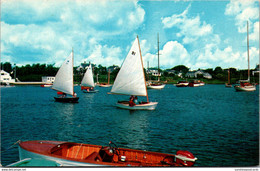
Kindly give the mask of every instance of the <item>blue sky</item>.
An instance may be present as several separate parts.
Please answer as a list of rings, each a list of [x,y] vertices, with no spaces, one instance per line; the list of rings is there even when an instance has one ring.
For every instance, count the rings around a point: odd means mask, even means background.
[[[205,69],[219,66],[223,68],[234,67],[240,69],[247,69],[247,63],[246,22],[249,21],[250,55],[250,67],[254,68],[259,62],[259,2],[255,0],[233,0],[229,1],[217,0],[213,1],[199,0],[154,1],[150,0],[143,1],[131,0],[121,1],[117,0],[55,0],[2,0],[1,9],[1,62],[10,62],[19,66],[29,64],[38,63],[55,64],[58,68],[74,48],[74,65],[76,66],[85,61],[106,66],[121,65],[137,34],[140,41],[144,65],[146,67],[149,60],[149,67],[157,67],[157,32],[160,37],[160,66],[164,69],[171,68],[177,65],[185,65],[192,69]]]

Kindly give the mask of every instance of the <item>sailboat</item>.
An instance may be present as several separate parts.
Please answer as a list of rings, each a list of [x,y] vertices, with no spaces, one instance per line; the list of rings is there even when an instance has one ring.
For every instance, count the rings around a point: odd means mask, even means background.
[[[108,70],[108,82],[106,83],[101,83],[100,82],[99,87],[108,87],[112,86],[110,83],[110,70]]]
[[[143,66],[141,51],[138,36],[137,36],[127,56],[126,57],[116,78],[110,93],[113,94],[125,95],[136,96],[146,96],[147,98],[147,102],[144,102],[132,103],[132,101],[119,101],[116,105],[117,107],[132,110],[155,110],[156,106],[157,106],[158,102],[149,102],[147,90],[146,85],[145,76]]]
[[[225,84],[225,87],[230,88],[232,87],[232,84],[230,82],[230,67],[228,70],[228,83]]]
[[[91,63],[89,63],[89,66],[86,71],[82,80],[81,84],[81,88],[84,93],[94,93],[98,92],[98,90],[94,90],[95,85],[94,83],[93,74],[92,70]]]
[[[55,100],[59,102],[68,102],[73,103],[78,102],[79,97],[76,97],[76,93],[74,91],[73,69],[73,49],[71,53],[68,57],[67,57],[58,71],[55,77],[55,80],[53,84],[52,89],[56,90],[59,97],[54,97]],[[71,95],[72,96],[67,96],[67,95]]]
[[[150,89],[163,89],[165,86],[165,84],[160,83],[160,78],[159,63],[159,34],[157,35],[158,41],[158,82],[155,83],[151,82],[147,85],[147,88]]]
[[[241,84],[234,86],[234,87],[236,91],[254,91],[256,90],[256,86],[255,85],[250,83],[250,70],[249,55],[249,38],[248,25],[248,21],[247,24],[247,48],[248,64],[248,79],[246,80],[240,80],[239,83]]]

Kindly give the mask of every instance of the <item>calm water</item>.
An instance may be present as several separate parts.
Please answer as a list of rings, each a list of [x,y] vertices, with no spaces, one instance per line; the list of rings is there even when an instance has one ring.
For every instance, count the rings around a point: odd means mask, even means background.
[[[6,151],[6,149],[18,140],[55,140],[77,142],[81,142],[100,145],[107,145],[109,141],[112,141],[121,147],[175,154],[178,149],[188,150],[194,154],[198,159],[196,166],[251,166],[258,165],[259,161],[259,88],[254,92],[235,92],[234,88],[225,88],[224,85],[206,85],[203,87],[196,87],[178,88],[172,85],[168,85],[162,90],[148,90],[149,97],[150,101],[159,101],[156,111],[131,111],[119,109],[114,106],[117,100],[129,99],[129,96],[107,95],[111,88],[105,88],[97,87],[100,93],[92,94],[86,94],[80,91],[80,86],[74,88],[80,98],[78,104],[66,104],[55,102],[53,98],[57,93],[53,90],[36,86],[20,86],[5,88],[1,88],[1,151],[4,151],[1,156],[2,165],[6,165],[19,160],[18,150],[17,146]],[[143,96],[138,99],[142,100]]]

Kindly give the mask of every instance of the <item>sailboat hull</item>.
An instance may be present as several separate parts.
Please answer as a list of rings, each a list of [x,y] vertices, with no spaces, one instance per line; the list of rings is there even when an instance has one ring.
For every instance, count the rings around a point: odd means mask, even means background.
[[[109,84],[99,84],[99,87],[111,87],[113,85]]]
[[[165,86],[165,84],[155,85],[157,84],[153,85],[148,85],[147,88],[150,89],[163,89]]]
[[[256,89],[256,87],[254,86],[243,86],[245,87],[239,86],[234,86],[235,90],[238,91],[255,91]]]
[[[68,103],[78,103],[78,101],[79,97],[64,97],[66,98],[62,97],[54,97],[55,101],[59,102]]]
[[[137,104],[133,106],[129,106],[129,102],[127,101],[120,101],[115,105],[119,108],[131,110],[155,110],[157,106],[158,102],[151,102],[139,104]]]
[[[92,90],[86,91],[88,90],[83,90],[84,93],[96,93],[100,91],[98,90]]]

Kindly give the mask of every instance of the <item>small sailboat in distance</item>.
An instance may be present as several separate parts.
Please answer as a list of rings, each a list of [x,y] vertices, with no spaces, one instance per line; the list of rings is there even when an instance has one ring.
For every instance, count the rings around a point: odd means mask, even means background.
[[[256,86],[255,85],[250,83],[250,71],[249,56],[249,38],[248,25],[248,21],[247,24],[247,48],[248,64],[248,79],[246,80],[240,80],[239,83],[241,84],[234,86],[234,87],[236,91],[254,91],[256,90]]]
[[[158,42],[158,81],[153,83],[153,82],[148,83],[147,88],[150,89],[163,89],[165,86],[165,84],[160,83],[160,74],[159,59],[159,54],[160,56],[159,51],[159,32],[157,36]]]
[[[52,89],[53,89],[59,92],[56,93],[60,96],[53,98],[58,102],[68,102],[73,103],[78,102],[79,97],[77,97],[75,92],[74,91],[73,69],[73,49],[71,53],[68,57],[67,57],[58,71],[55,77],[55,80],[53,84]],[[69,95],[71,96],[66,96]]]
[[[99,83],[99,87],[109,87],[113,85],[111,84],[110,83],[110,70],[108,70],[108,82],[106,83]]]
[[[84,93],[94,93],[98,92],[98,90],[94,90],[95,85],[94,83],[93,74],[92,70],[91,63],[89,63],[89,67],[87,67],[87,69],[82,80],[81,84],[81,88]]]
[[[142,59],[140,46],[138,36],[137,36],[127,56],[126,57],[116,78],[110,93],[109,94],[129,95],[130,96],[146,96],[147,98],[147,102],[142,102],[134,103],[132,100],[128,101],[119,101],[116,105],[117,107],[125,109],[134,110],[155,110],[156,106],[157,106],[158,102],[149,102],[147,90],[146,85],[145,76],[144,72]]]

